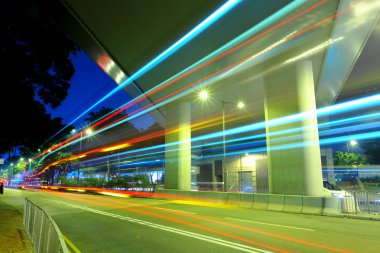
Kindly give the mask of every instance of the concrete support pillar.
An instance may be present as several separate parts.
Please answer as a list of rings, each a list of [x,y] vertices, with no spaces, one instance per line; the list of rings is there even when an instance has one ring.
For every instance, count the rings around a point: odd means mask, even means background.
[[[170,189],[187,190],[191,190],[191,107],[190,103],[183,102],[176,108],[169,111],[166,115],[166,130],[165,141],[166,145],[165,158],[165,188]]]
[[[269,192],[276,194],[291,194],[317,196],[322,194],[323,190],[322,181],[322,171],[316,110],[314,84],[312,64],[309,60],[300,63],[290,64],[274,71],[264,77],[265,93],[265,110],[267,142]],[[294,122],[279,121],[274,124],[273,120],[283,117],[300,113],[304,113],[305,116]],[[298,129],[297,131],[289,131],[287,130]]]

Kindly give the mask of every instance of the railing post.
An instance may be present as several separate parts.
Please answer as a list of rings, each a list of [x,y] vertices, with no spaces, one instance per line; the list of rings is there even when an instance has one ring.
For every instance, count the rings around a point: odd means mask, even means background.
[[[356,193],[354,190],[353,194],[354,198],[355,212],[356,216],[358,213],[358,203]]]
[[[41,217],[40,222],[40,226],[38,246],[38,252],[42,252],[41,247],[43,242],[44,226],[43,228],[44,218],[44,214],[41,209],[40,211]]]
[[[368,193],[366,190],[365,194],[365,198],[368,209],[368,213],[370,214],[371,212],[370,205],[368,197]]]

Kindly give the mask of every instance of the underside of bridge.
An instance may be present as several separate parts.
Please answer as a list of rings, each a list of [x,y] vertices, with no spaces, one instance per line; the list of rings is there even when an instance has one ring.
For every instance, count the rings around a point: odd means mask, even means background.
[[[169,0],[142,0],[92,1],[62,0],[55,8],[57,18],[66,32],[119,86],[120,92],[127,92],[137,103],[143,112],[166,129],[165,145],[165,187],[170,189],[191,190],[194,174],[205,181],[211,181],[213,190],[222,185],[222,190],[264,192],[283,194],[322,195],[322,156],[331,157],[331,149],[328,141],[321,141],[321,125],[325,124],[324,132],[340,114],[323,114],[320,110],[348,100],[373,94],[379,91],[379,59],[373,56],[379,51],[380,27],[378,21],[379,5],[367,6],[358,1],[295,1],[285,0],[269,1]],[[206,101],[199,101],[198,94],[202,91],[207,91],[210,98]],[[243,111],[235,108],[239,100],[244,102]],[[368,77],[364,82],[363,75]]]

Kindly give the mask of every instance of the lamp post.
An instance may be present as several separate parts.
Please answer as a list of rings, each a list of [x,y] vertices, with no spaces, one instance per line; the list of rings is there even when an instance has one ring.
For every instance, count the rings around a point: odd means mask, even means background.
[[[14,167],[13,169],[14,163],[11,163],[10,166],[10,171],[8,172],[10,172],[8,176],[8,185],[10,186],[12,181],[11,181],[13,177],[13,171]]]
[[[226,152],[226,144],[225,125],[225,105],[227,104],[231,104],[238,107],[240,109],[244,108],[245,104],[242,102],[238,102],[238,103],[226,101],[222,101],[222,135],[223,141],[222,139],[223,147],[223,156],[222,173],[223,191],[226,191],[226,185],[227,187],[225,180],[225,170]]]
[[[82,141],[83,133],[84,131],[86,135],[90,135],[94,132],[93,131],[91,128],[87,128],[86,130],[80,132],[80,139],[79,154],[81,154],[82,146]],[[79,164],[77,172],[77,186],[79,186],[80,172],[81,162],[80,164],[80,159],[78,156],[78,162]],[[74,128],[71,132],[74,133],[76,132]]]
[[[225,107],[227,104],[231,104],[235,106],[239,109],[241,109],[245,107],[245,104],[242,102],[241,101],[236,103],[222,100],[221,102],[222,104],[222,135],[223,141],[222,139],[223,147],[223,151],[222,170],[222,177],[223,187],[223,191],[226,191],[226,187],[225,178],[224,174],[225,174],[226,146],[226,142],[225,127],[226,129],[225,122]],[[203,101],[206,101],[209,97],[208,91],[205,88],[198,93],[199,98]]]

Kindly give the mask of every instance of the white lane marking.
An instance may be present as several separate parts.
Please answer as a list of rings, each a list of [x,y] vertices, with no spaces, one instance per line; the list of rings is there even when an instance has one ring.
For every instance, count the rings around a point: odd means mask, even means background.
[[[311,229],[296,227],[283,225],[267,223],[252,221],[248,220],[238,219],[233,218],[225,217],[227,219],[246,222],[253,223],[255,223],[264,225],[275,226],[287,228],[303,230],[310,231],[316,231],[312,229]]]
[[[227,241],[222,239],[217,238],[204,235],[183,230],[161,225],[149,222],[128,217],[129,216],[124,216],[106,212],[94,209],[58,201],[54,201],[52,202],[65,205],[74,208],[80,209],[99,214],[120,219],[158,229],[178,234],[205,241],[212,243],[217,244],[238,250],[251,253],[272,253],[274,252],[256,248],[241,244]]]
[[[191,212],[190,212],[178,210],[165,208],[156,207],[152,207],[155,209],[159,209],[168,211],[177,212],[185,213],[190,214],[195,214],[197,213]]]

